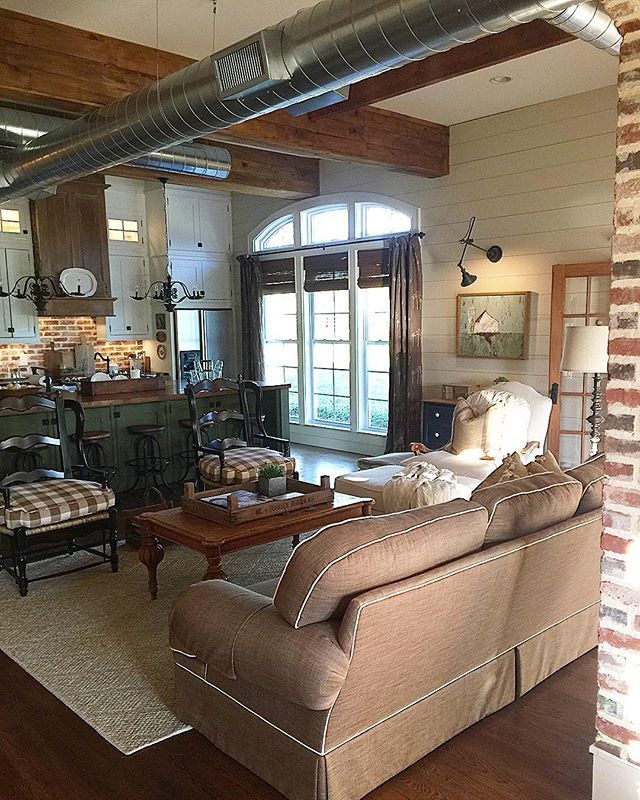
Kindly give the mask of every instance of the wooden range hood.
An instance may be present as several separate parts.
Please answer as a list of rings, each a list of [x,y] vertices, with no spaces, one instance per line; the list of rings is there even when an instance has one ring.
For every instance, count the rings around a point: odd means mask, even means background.
[[[82,316],[99,317],[114,315],[114,299],[111,294],[105,199],[104,193],[108,187],[102,175],[93,175],[58,185],[56,194],[30,202],[36,268],[42,276],[50,276],[56,283],[62,270],[72,267],[80,267],[89,271],[95,276],[98,286],[96,293],[91,297],[59,297],[49,301],[44,316],[72,317]]]

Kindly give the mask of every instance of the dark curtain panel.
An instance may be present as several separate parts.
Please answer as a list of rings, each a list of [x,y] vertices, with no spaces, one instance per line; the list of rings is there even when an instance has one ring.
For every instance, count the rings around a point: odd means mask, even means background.
[[[265,373],[264,364],[264,352],[262,330],[262,320],[263,316],[262,305],[262,275],[259,258],[254,255],[243,255],[238,257],[241,274],[241,307],[242,329],[242,351],[241,366],[243,378],[251,380],[264,380]]]
[[[420,246],[420,238],[416,233],[389,239],[390,311],[390,364],[389,421],[385,452],[407,452],[410,441],[419,441],[421,436],[422,378],[421,322],[422,310],[422,270]]]

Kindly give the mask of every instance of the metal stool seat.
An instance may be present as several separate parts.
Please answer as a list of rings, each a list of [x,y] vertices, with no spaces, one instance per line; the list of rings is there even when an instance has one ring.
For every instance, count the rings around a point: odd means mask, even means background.
[[[167,429],[165,425],[159,424],[140,424],[127,427],[128,433],[135,437],[134,449],[135,457],[126,462],[135,470],[135,480],[133,484],[127,491],[134,492],[141,483],[145,496],[154,487],[159,490],[159,484],[169,491],[169,487],[164,478],[165,471],[169,465],[170,460],[162,455],[161,447],[158,435]]]

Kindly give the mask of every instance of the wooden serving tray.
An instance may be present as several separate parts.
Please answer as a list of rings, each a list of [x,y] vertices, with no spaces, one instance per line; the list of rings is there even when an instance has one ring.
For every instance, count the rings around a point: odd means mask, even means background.
[[[82,380],[80,384],[80,392],[83,397],[93,397],[91,398],[128,394],[136,394],[148,392],[156,392],[164,390],[165,386],[165,377],[161,375],[151,377],[147,377],[135,379],[99,381]]]
[[[258,485],[257,481],[218,488],[198,493],[193,483],[185,483],[181,504],[184,512],[226,525],[236,525],[317,505],[333,503],[334,497],[334,490],[330,488],[330,480],[328,476],[322,476],[320,486],[287,477],[287,494],[276,498],[258,498],[257,489]],[[255,495],[256,499],[255,504],[241,505],[237,495],[239,492]],[[226,505],[216,505],[206,501],[210,498],[214,498],[226,495]]]

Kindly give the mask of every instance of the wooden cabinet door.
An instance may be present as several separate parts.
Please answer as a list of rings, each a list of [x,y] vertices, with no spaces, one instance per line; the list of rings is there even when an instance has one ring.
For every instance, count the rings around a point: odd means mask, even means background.
[[[590,400],[593,387],[593,376],[574,373],[562,373],[561,366],[566,327],[600,324],[608,324],[609,310],[610,271],[612,267],[608,261],[582,264],[554,265],[552,276],[552,290],[549,365],[549,386],[558,385],[558,402],[553,406],[548,433],[547,446],[565,467],[574,466],[587,458],[589,453],[589,424],[585,421],[590,412]]]

